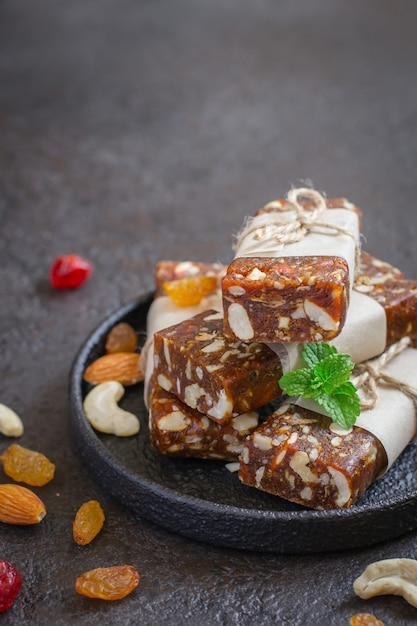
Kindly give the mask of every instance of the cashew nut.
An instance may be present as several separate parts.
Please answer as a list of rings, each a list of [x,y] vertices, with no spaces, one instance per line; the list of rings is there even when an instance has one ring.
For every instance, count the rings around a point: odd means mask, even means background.
[[[389,594],[401,596],[412,606],[417,607],[417,561],[412,559],[404,558],[394,558],[375,562],[367,566],[363,573],[354,581],[353,586],[354,591],[361,599],[368,599],[380,595],[387,595]]]
[[[7,406],[0,403],[0,433],[6,436],[11,437],[20,437],[23,433],[23,424],[19,416],[11,409]]]
[[[137,417],[131,413],[119,407],[117,403],[124,394],[124,388],[122,384],[116,381],[109,381],[96,386],[86,395],[83,405],[84,411],[89,422],[97,430],[104,433],[125,437],[139,433],[140,423]]]

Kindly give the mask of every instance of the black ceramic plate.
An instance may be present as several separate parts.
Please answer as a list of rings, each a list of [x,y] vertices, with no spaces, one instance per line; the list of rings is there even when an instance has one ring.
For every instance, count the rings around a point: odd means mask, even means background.
[[[70,402],[72,426],[77,449],[94,477],[103,488],[142,517],[180,535],[221,546],[281,553],[311,553],[361,547],[399,536],[417,527],[417,445],[410,445],[384,478],[374,483],[359,504],[349,509],[326,511],[312,511],[241,484],[236,473],[231,473],[222,462],[215,461],[170,459],[157,454],[149,443],[147,422],[148,416],[142,400],[142,384],[127,388],[120,405],[140,417],[141,429],[139,435],[128,438],[120,438],[95,432],[86,419],[82,405],[88,387],[83,381],[83,373],[87,365],[103,353],[105,336],[113,325],[125,320],[134,326],[143,342],[145,338],[146,315],[153,296],[149,294],[119,309],[102,322],[82,346],[72,368],[70,382]]]

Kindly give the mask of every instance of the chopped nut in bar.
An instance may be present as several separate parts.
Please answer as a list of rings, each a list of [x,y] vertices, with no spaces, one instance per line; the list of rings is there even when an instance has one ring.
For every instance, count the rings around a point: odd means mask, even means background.
[[[221,422],[230,421],[233,417],[256,409],[267,404],[280,396],[281,392],[278,381],[282,374],[280,358],[268,346],[256,342],[246,343],[225,337],[223,331],[223,319],[221,313],[211,309],[182,322],[154,333],[154,374],[158,383],[162,388],[175,394],[182,402],[215,420]]]
[[[172,457],[214,459],[229,461],[236,461],[242,451],[245,439],[258,425],[258,413],[254,411],[236,416],[229,422],[225,424],[218,423],[182,402],[173,394],[164,390],[158,385],[152,385],[152,389],[149,407],[149,425],[151,442],[159,453]]]

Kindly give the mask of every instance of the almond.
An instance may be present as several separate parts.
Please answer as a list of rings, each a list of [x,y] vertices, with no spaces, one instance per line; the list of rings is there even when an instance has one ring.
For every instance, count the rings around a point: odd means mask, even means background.
[[[0,522],[19,525],[29,525],[38,523],[46,516],[46,509],[44,504],[34,492],[23,486],[12,484],[0,484]]]
[[[140,355],[136,353],[121,352],[119,353],[108,354],[99,358],[87,367],[84,373],[84,380],[89,383],[94,384],[98,384],[110,381],[116,381],[125,386],[133,385],[143,380],[143,374],[140,363]]]

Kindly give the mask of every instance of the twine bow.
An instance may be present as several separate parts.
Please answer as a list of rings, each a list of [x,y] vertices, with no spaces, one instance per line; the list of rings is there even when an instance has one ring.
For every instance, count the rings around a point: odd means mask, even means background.
[[[321,226],[328,227],[328,224],[319,223],[318,219],[326,210],[326,203],[324,197],[317,190],[306,188],[290,189],[287,195],[287,203],[283,204],[278,201],[273,201],[267,204],[264,208],[273,210],[271,219],[272,235],[279,243],[293,243],[301,240],[314,227]],[[308,207],[304,206],[298,201],[302,198],[313,201],[313,207]],[[273,217],[274,213],[277,215],[285,212],[290,214],[286,221],[281,214],[275,222]],[[265,237],[266,233],[255,232],[254,239],[259,240]]]
[[[238,257],[240,248],[245,238],[252,236],[254,241],[262,241],[271,238],[281,245],[299,242],[311,231],[324,228],[323,234],[331,236],[341,234],[352,238],[355,242],[357,262],[356,266],[359,267],[360,259],[360,249],[355,237],[350,231],[336,225],[331,225],[320,220],[327,208],[324,196],[316,190],[311,188],[296,188],[290,190],[287,195],[287,199],[285,203],[275,200],[265,205],[264,209],[271,209],[267,224],[259,225],[256,218],[249,218],[242,231],[238,234],[234,249]],[[313,202],[313,206],[306,206],[301,203],[302,199]]]
[[[368,410],[375,407],[377,400],[377,383],[381,381],[387,385],[395,388],[404,393],[412,399],[417,409],[417,390],[409,385],[382,371],[385,366],[396,356],[401,353],[404,349],[410,345],[411,341],[410,337],[404,337],[396,343],[392,345],[379,357],[367,362],[355,365],[354,372],[359,374],[351,381],[359,391],[363,391],[365,396],[361,401],[361,410]]]

